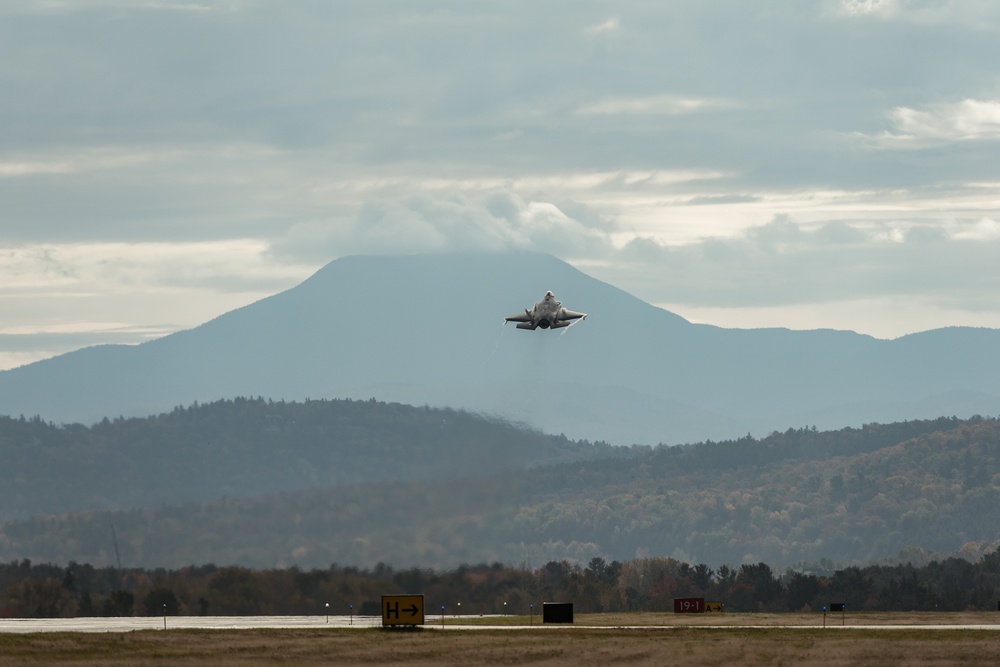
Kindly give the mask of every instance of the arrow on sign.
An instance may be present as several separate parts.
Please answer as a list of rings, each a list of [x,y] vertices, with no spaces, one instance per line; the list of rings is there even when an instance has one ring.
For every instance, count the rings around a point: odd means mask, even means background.
[[[415,616],[419,613],[419,609],[415,604],[411,604],[410,608],[405,608],[401,611],[409,612],[410,616]]]

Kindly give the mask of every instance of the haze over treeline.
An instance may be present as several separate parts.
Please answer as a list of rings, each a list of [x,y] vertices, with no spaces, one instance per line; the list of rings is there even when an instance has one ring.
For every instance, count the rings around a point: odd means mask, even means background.
[[[537,567],[553,559],[584,563],[597,556],[611,560],[667,556],[691,562],[740,564],[766,562],[776,566],[824,560],[844,564],[863,564],[907,550],[977,553],[996,540],[1000,499],[1000,422],[991,418],[945,418],[823,431],[811,427],[688,446],[617,448],[544,435],[461,412],[369,402],[272,403],[257,398],[184,407],[155,417],[60,427],[29,419],[0,419],[6,447],[36,452],[21,459],[20,469],[5,467],[4,494],[46,487],[46,503],[62,497],[56,514],[22,517],[0,525],[0,560],[28,558],[37,562],[88,562],[100,567],[121,560],[124,566],[171,567],[210,562],[264,568],[279,566],[324,567],[331,562],[363,567],[383,562],[399,567],[453,567],[463,563],[495,561]],[[308,478],[315,472],[315,488],[252,495],[257,480]],[[451,472],[418,477],[403,460],[450,458]],[[173,501],[137,502],[143,488],[166,488],[175,483]],[[74,472],[104,469],[100,484],[71,483]],[[480,448],[494,458],[489,471],[475,464]],[[164,460],[164,452],[184,437],[174,457]],[[232,495],[233,487],[250,491],[244,498]]]

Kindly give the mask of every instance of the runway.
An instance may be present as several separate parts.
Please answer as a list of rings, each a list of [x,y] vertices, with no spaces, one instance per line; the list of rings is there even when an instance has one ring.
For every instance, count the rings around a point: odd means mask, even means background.
[[[272,629],[370,628],[381,626],[381,617],[371,616],[331,616],[182,616],[126,617],[95,617],[59,619],[0,619],[0,633],[32,633],[51,632],[116,633],[146,630],[183,629],[235,630]]]
[[[0,633],[37,633],[60,632],[93,633],[120,633],[138,631],[189,629],[218,630],[291,629],[361,629],[381,627],[381,617],[375,616],[186,616],[109,618],[101,617],[45,619],[0,619]],[[457,631],[507,630],[516,631],[572,629],[607,630],[657,630],[669,631],[684,628],[723,629],[780,628],[792,630],[812,630],[821,629],[831,631],[872,630],[879,631],[920,630],[933,631],[956,630],[976,630],[999,631],[1000,624],[906,624],[866,623],[861,619],[854,619],[848,624],[829,623],[824,627],[819,621],[815,625],[799,624],[727,624],[605,625],[589,623],[568,625],[554,624],[544,625],[537,621],[532,625],[517,625],[483,622],[481,617],[475,617],[479,622],[466,624],[461,622],[461,617],[451,616],[442,624],[439,617],[429,617],[422,627],[431,630]]]

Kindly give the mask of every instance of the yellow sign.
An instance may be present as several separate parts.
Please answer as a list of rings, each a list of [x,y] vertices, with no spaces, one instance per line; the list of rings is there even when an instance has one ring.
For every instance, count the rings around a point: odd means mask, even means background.
[[[382,626],[401,625],[424,625],[424,602],[423,595],[382,595]]]
[[[719,613],[723,612],[723,604],[720,602],[705,602],[705,613]]]

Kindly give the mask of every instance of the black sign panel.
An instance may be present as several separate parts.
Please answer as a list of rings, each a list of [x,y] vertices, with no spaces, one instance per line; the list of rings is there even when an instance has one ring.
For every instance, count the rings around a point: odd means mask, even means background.
[[[573,623],[574,619],[573,614],[573,603],[553,603],[545,602],[543,605],[543,623]]]

